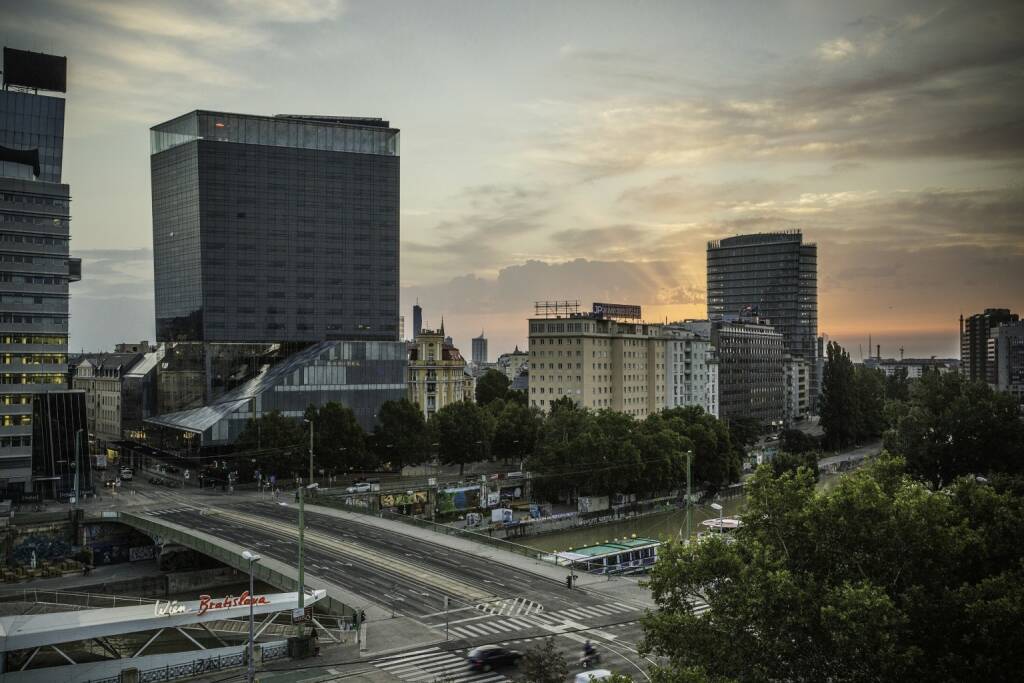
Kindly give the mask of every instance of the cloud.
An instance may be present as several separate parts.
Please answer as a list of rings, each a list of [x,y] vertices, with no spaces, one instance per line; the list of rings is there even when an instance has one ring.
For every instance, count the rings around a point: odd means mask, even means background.
[[[857,53],[857,47],[849,40],[845,38],[837,38],[822,43],[818,48],[818,53],[821,59],[831,62],[843,60],[848,58]]]

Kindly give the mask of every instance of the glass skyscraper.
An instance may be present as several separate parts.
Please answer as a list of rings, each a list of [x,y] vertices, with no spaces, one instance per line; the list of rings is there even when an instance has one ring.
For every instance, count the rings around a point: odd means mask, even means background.
[[[814,369],[817,355],[817,244],[804,244],[799,229],[782,232],[744,235],[707,242],[707,280],[708,316],[712,321],[730,320],[750,316],[766,319],[776,331],[782,334],[786,352],[807,360]],[[812,379],[812,395],[817,396],[819,379],[815,369]]]
[[[161,413],[188,409],[210,403],[256,373],[270,355],[276,360],[316,342],[335,340],[392,341],[399,340],[399,131],[380,118],[246,115],[207,111],[194,111],[151,128],[151,161],[156,325],[157,339],[170,345],[162,367],[158,404]]]
[[[0,93],[0,497],[17,497],[32,489],[33,397],[42,393],[67,390],[68,309],[69,282],[80,280],[81,261],[69,258],[70,193],[61,176],[65,102],[63,97],[38,93],[38,87],[8,83],[6,72],[4,86]],[[58,58],[5,49],[5,56],[18,56],[23,67],[37,58],[51,61]]]

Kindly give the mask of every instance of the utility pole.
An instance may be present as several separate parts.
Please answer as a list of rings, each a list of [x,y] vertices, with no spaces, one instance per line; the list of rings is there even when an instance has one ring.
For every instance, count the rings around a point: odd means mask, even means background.
[[[75,431],[75,453],[74,476],[74,498],[76,508],[79,504],[79,498],[80,494],[79,489],[79,481],[80,459],[82,428]]]
[[[298,566],[298,609],[304,609],[304,509],[304,486],[300,486],[298,490],[299,499]]]
[[[314,455],[314,423],[312,419],[308,420],[310,427],[309,461],[309,484],[313,484],[314,480],[313,455]]]

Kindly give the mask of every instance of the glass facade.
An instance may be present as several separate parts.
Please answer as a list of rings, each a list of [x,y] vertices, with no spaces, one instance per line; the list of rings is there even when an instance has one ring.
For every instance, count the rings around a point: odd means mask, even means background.
[[[0,496],[32,491],[33,465],[33,428],[46,429],[33,416],[33,397],[66,388],[69,282],[80,279],[80,262],[69,257],[70,194],[68,186],[61,183],[65,99],[7,89],[0,92],[0,145],[8,150],[0,164]]]
[[[817,356],[817,253],[815,244],[803,244],[800,231],[745,235],[709,242],[707,250],[707,277],[708,315],[711,320],[727,320],[735,316],[755,315],[768,321],[773,328],[782,334],[786,350],[792,355],[814,361]]]
[[[398,333],[399,231],[399,184],[398,131],[377,120],[246,116],[199,111],[152,128],[152,183],[157,337],[159,341],[244,342],[314,342],[331,339],[397,340]]]

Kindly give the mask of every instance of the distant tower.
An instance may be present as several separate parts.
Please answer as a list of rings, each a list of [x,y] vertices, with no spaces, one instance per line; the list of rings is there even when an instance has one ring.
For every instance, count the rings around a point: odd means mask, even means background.
[[[482,330],[480,336],[472,339],[472,362],[479,366],[487,363],[488,355],[488,350],[487,341]]]
[[[422,328],[422,309],[418,302],[413,307],[413,337],[414,339],[420,335]]]

